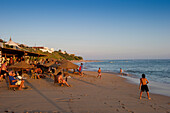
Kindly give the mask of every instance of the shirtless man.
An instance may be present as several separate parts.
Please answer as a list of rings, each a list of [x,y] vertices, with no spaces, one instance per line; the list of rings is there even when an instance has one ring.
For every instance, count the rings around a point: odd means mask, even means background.
[[[72,87],[63,79],[62,74],[60,71],[57,75],[58,77],[58,83],[65,84],[69,87]]]
[[[142,78],[140,78],[140,82],[139,89],[141,90],[140,95],[140,99],[142,98],[142,94],[145,90],[147,93],[148,98],[150,101],[151,98],[149,96],[149,90],[147,84],[150,82],[145,78],[145,74],[142,74]]]
[[[5,60],[1,67],[1,72],[0,81],[3,77],[4,79],[7,73],[8,75],[7,66],[6,68],[7,62]]]
[[[42,76],[42,72],[41,68],[36,68],[35,71],[37,77],[39,80]]]

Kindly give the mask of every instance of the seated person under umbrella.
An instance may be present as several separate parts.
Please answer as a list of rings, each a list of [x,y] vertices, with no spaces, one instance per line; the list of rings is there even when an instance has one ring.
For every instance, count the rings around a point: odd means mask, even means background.
[[[24,80],[20,80],[15,78],[15,73],[12,71],[10,71],[9,74],[9,79],[11,83],[11,85],[19,85],[19,86],[18,90],[22,90],[20,89],[25,88],[24,84]]]
[[[41,68],[36,68],[35,71],[37,78],[40,79],[40,74],[41,76],[42,72]]]
[[[61,72],[60,71],[57,75],[58,79],[58,83],[61,84],[65,84],[69,87],[72,87],[64,80]]]
[[[47,77],[43,74],[41,73],[43,72],[41,68],[36,68],[35,71],[35,73],[38,79],[43,78]]]

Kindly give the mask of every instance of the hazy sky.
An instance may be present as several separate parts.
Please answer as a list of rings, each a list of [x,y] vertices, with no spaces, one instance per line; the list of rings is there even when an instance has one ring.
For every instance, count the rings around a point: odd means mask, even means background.
[[[84,57],[84,59],[135,59],[166,58],[170,58],[170,0],[0,0],[0,38],[6,41],[11,37],[13,41],[31,46],[45,46],[56,50],[60,49],[69,53],[73,53]]]

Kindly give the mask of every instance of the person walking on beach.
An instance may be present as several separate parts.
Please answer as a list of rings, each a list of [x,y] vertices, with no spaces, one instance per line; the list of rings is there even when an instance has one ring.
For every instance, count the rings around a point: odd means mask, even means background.
[[[140,82],[139,89],[141,90],[140,95],[140,99],[142,98],[142,94],[145,90],[146,91],[149,101],[151,98],[149,96],[149,90],[147,84],[150,82],[145,78],[145,74],[142,74],[142,78],[140,78]]]
[[[82,76],[83,76],[83,63],[81,63],[81,66],[79,68],[79,75]]]
[[[99,66],[98,74],[97,79],[99,76],[101,80],[101,68]]]

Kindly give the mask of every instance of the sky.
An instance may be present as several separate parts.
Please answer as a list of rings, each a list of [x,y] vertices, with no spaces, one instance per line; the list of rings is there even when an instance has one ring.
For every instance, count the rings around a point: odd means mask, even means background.
[[[170,0],[0,0],[0,38],[6,41],[8,41],[11,37],[13,41],[30,46],[43,46],[51,48],[58,50],[67,51],[68,53],[75,54],[81,56],[86,60],[118,59],[170,59]]]

